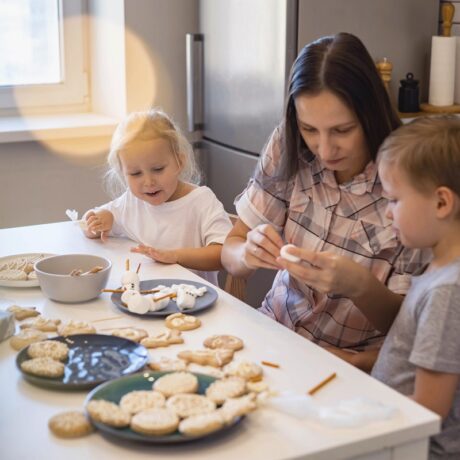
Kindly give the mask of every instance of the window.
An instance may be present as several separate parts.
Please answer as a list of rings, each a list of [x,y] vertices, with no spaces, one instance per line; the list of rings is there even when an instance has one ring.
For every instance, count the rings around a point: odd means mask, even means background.
[[[0,0],[0,76],[0,108],[15,111],[52,112],[65,107],[67,111],[88,109],[88,85],[87,80],[85,40],[86,36],[84,15],[86,11],[84,0]]]

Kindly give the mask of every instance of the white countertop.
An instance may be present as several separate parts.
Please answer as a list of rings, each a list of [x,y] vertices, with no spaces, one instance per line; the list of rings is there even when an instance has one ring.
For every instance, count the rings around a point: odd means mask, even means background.
[[[25,381],[15,366],[16,353],[7,341],[0,343],[0,379],[2,393],[0,415],[0,456],[1,460],[62,459],[111,459],[163,458],[263,460],[296,458],[333,460],[355,458],[405,460],[426,458],[427,438],[439,430],[439,419],[436,415],[394,391],[224,292],[218,289],[219,298],[215,306],[201,313],[202,327],[184,333],[185,344],[150,350],[151,355],[175,356],[179,350],[202,348],[202,341],[210,335],[223,333],[236,335],[244,340],[245,346],[235,357],[259,362],[263,360],[280,363],[281,369],[264,367],[265,379],[273,390],[290,390],[305,392],[334,371],[338,376],[314,396],[319,403],[331,404],[337,401],[362,396],[397,407],[398,415],[389,420],[372,423],[365,427],[351,429],[331,429],[308,420],[300,420],[267,408],[262,408],[248,415],[240,425],[223,436],[180,445],[159,446],[122,443],[95,433],[81,439],[67,440],[57,438],[48,430],[47,423],[50,417],[62,411],[82,408],[87,392],[65,392],[42,389]],[[75,223],[60,223],[0,230],[0,257],[15,254],[36,252],[53,253],[92,253],[108,257],[113,263],[108,289],[118,287],[125,268],[125,259],[129,258],[133,268],[141,261],[140,279],[175,278],[203,281],[195,275],[178,265],[161,265],[128,250],[135,243],[121,239],[111,239],[106,244],[85,238]],[[122,318],[94,324],[98,329],[134,325],[153,332],[163,328],[163,318],[143,318],[124,314],[111,303],[109,294],[102,294],[98,299],[82,304],[60,304],[45,298],[39,288],[0,288],[0,310],[14,303],[23,306],[35,306],[48,318],[88,320],[118,316]]]

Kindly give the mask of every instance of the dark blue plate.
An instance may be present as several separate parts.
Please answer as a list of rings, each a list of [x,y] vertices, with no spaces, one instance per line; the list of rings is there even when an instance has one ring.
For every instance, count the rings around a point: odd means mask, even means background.
[[[128,392],[142,390],[151,390],[154,381],[169,372],[146,371],[114,380],[103,384],[92,390],[88,395],[85,402],[85,407],[89,401],[103,399],[118,404],[122,397]],[[138,433],[128,428],[115,428],[97,421],[91,419],[92,423],[102,432],[111,436],[121,439],[137,442],[157,444],[182,443],[222,434],[241,422],[244,417],[237,417],[233,422],[214,432],[202,435],[190,436],[185,435],[177,431],[168,435],[155,436]],[[202,374],[194,373],[198,379],[199,384],[198,393],[204,394],[207,387],[217,378]]]
[[[26,380],[36,385],[52,389],[67,390],[80,390],[92,388],[106,381],[136,372],[144,367],[148,359],[148,352],[146,348],[137,343],[127,339],[110,335],[90,334],[80,334],[82,335],[61,336],[50,339],[62,342],[69,346],[69,356],[65,363],[65,371],[64,376],[57,378],[48,378],[35,375],[25,372],[21,369],[21,363],[30,358],[27,353],[28,347],[21,350],[17,355],[16,364]]]
[[[196,302],[194,308],[185,310],[182,312],[185,314],[192,314],[211,307],[216,301],[218,297],[216,290],[206,284],[182,279],[157,279],[153,280],[140,281],[140,290],[147,290],[152,289],[159,285],[163,285],[169,287],[175,284],[187,284],[195,286],[198,288],[205,286],[208,291],[202,296],[196,298]],[[121,299],[121,293],[112,293],[111,298],[112,302],[123,312],[137,316],[146,317],[164,317],[181,311],[177,306],[176,302],[172,299],[170,300],[168,305],[163,309],[159,311],[150,311],[144,314],[140,314],[129,311],[127,307],[122,304]]]

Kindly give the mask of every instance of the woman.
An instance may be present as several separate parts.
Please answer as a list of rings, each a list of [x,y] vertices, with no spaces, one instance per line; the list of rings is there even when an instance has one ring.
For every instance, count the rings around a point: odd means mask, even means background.
[[[361,368],[370,371],[384,335],[374,328],[357,307],[363,305],[383,305],[387,308],[398,309],[409,285],[411,273],[426,262],[428,255],[417,251],[404,249],[397,240],[385,215],[386,201],[383,197],[375,160],[378,148],[386,136],[400,124],[372,59],[361,41],[351,34],[340,33],[334,36],[322,38],[308,45],[301,51],[292,68],[284,120],[269,139],[253,177],[236,203],[239,218],[225,242],[222,254],[223,265],[232,275],[246,277],[261,267],[279,270],[274,282],[261,307],[260,311]],[[288,262],[280,257],[280,247],[290,242],[299,248],[289,251],[302,259],[301,263]]]

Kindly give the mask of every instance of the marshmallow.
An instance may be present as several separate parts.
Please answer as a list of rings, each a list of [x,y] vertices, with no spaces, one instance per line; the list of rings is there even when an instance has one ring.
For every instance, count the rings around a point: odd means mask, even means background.
[[[147,313],[150,309],[151,304],[150,303],[149,299],[145,296],[143,296],[139,293],[136,294],[138,295],[134,295],[129,298],[127,305],[129,311],[135,313],[139,314],[143,314]]]
[[[138,291],[140,291],[140,280],[138,274],[134,272],[130,271],[127,271],[123,274],[121,284],[122,284],[122,288],[126,290],[130,289]]]
[[[290,262],[296,263],[300,263],[301,262],[301,258],[290,253],[288,250],[292,248],[296,248],[296,246],[292,244],[286,244],[281,248],[280,252],[280,256],[284,259]]]
[[[180,288],[182,289],[178,289],[177,294],[176,300],[178,308],[182,311],[185,310],[194,308],[196,300],[196,295],[193,290],[192,290],[188,288]]]

